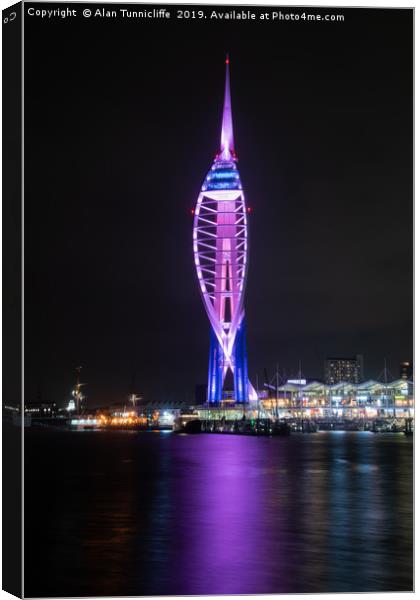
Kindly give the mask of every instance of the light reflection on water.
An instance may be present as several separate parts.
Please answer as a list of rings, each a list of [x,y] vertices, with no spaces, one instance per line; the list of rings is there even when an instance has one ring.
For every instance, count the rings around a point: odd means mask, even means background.
[[[26,557],[27,577],[24,594],[31,596],[265,593],[412,590],[412,440],[396,434],[330,433],[273,438],[220,435],[187,435],[117,432],[80,434],[31,430],[26,437]]]

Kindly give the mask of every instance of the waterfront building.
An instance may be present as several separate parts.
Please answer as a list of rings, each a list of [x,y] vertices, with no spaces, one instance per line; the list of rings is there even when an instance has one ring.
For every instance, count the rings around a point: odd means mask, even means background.
[[[33,417],[54,417],[58,414],[57,404],[54,402],[41,402],[35,402],[25,403],[25,414],[31,415]]]
[[[403,379],[411,379],[413,375],[413,369],[412,362],[409,361],[405,361],[400,364],[400,378]]]
[[[353,357],[331,357],[326,359],[324,367],[325,377],[325,383],[332,385],[344,381],[356,384],[360,383],[363,379],[363,356],[359,354]]]
[[[234,400],[239,403],[246,403],[256,399],[256,393],[248,378],[244,301],[245,285],[248,260],[248,214],[242,185],[237,165],[238,161],[234,145],[229,68],[229,57],[226,61],[225,87],[220,144],[220,148],[202,185],[194,211],[193,238],[194,259],[202,298],[211,326],[207,400],[210,404],[222,402],[224,384],[234,389]]]
[[[383,416],[408,417],[414,414],[413,382],[405,379],[399,379],[388,383],[370,380],[356,384],[352,382],[344,381],[330,385],[322,382],[313,381],[304,385],[286,383],[276,389],[273,385],[268,386],[270,397],[261,401],[264,410],[270,412],[277,411],[280,417],[300,416],[307,417],[326,417],[331,416],[364,417]]]

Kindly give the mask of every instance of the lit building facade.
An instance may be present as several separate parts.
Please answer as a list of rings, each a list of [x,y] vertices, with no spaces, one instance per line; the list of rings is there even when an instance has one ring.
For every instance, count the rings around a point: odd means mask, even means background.
[[[357,384],[363,380],[363,356],[359,354],[353,357],[340,357],[326,358],[324,366],[324,371],[325,383],[331,385],[343,382],[347,382]]]
[[[266,411],[278,411],[279,416],[284,417],[296,416],[317,417],[341,416],[346,417],[401,416],[413,416],[414,402],[413,382],[405,379],[399,379],[388,383],[372,380],[365,381],[358,384],[344,381],[330,385],[316,381],[303,385],[287,383],[277,388],[270,386],[265,398],[260,401]]]
[[[207,401],[211,403],[221,403],[224,383],[228,373],[233,373],[234,401],[238,403],[245,403],[256,398],[256,394],[248,378],[244,298],[248,258],[248,217],[244,194],[237,165],[237,157],[234,147],[229,70],[229,58],[226,63],[225,90],[221,132],[220,149],[202,185],[194,211],[193,244],[195,265],[202,298],[211,325]]]

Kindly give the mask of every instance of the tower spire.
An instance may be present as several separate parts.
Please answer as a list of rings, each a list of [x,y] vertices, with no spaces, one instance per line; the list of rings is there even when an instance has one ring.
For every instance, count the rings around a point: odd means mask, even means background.
[[[225,62],[226,66],[225,89],[222,124],[220,154],[222,159],[229,160],[235,157],[232,117],[231,103],[229,67],[230,63],[229,54],[227,54]]]

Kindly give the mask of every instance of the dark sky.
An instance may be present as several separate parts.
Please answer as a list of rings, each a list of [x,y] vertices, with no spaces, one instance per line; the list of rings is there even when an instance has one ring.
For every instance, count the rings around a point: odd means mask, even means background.
[[[263,377],[264,366],[272,376],[276,363],[290,375],[297,372],[299,358],[305,376],[322,377],[325,356],[364,354],[366,377],[378,377],[386,357],[392,374],[397,378],[399,361],[412,358],[412,12],[408,10],[348,9],[305,9],[307,13],[342,13],[345,23],[177,20],[172,5],[172,20],[48,19],[25,17],[26,193],[25,200],[26,398],[34,400],[40,388],[44,399],[67,402],[74,379],[74,367],[81,364],[91,405],[125,399],[135,373],[136,390],[151,400],[193,399],[195,383],[207,382],[209,324],[199,294],[192,254],[192,208],[218,146],[223,95],[225,51],[230,51],[233,116],[240,173],[251,213],[250,224],[251,247],[246,297],[250,378]]]

